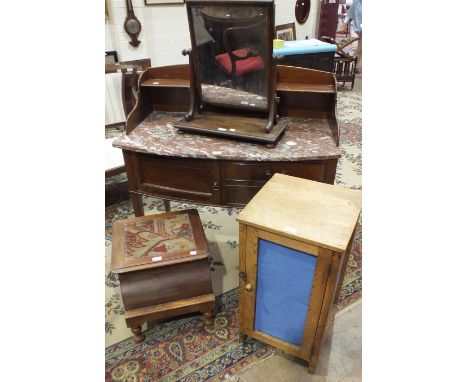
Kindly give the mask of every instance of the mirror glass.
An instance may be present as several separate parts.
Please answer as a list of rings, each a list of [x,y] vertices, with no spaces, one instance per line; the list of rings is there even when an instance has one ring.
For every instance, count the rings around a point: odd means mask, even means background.
[[[268,37],[267,6],[218,5],[214,4],[207,5],[193,4],[191,8],[192,23],[196,49],[195,56],[199,89],[202,102],[227,107],[233,107],[245,109],[267,110],[268,76],[270,70],[268,56]]]

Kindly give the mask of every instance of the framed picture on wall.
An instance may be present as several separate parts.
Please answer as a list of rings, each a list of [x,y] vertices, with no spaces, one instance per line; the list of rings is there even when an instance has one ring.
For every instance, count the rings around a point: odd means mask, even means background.
[[[295,23],[293,22],[291,23],[279,25],[275,27],[276,39],[281,39],[285,41],[291,41],[296,40],[296,34]]]
[[[118,63],[118,58],[117,51],[106,51],[105,54],[105,64],[114,64]]]
[[[184,0],[145,0],[145,4],[148,5],[153,5],[170,4],[179,3],[183,4],[184,2]]]

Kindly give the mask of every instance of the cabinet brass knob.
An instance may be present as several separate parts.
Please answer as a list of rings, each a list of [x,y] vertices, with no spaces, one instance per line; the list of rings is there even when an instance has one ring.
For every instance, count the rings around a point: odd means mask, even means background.
[[[240,273],[239,271],[239,276],[242,280],[246,281],[247,280],[247,276],[245,272],[241,271]]]
[[[247,291],[251,291],[252,289],[252,285],[249,283],[245,285],[245,290]]]

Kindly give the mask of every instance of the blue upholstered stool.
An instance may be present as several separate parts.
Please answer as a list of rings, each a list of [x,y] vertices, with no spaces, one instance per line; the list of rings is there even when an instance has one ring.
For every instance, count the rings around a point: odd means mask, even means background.
[[[336,52],[337,48],[335,44],[326,43],[316,39],[311,39],[307,40],[285,41],[284,43],[284,47],[279,49],[273,49],[273,53],[276,55],[284,55],[286,56],[300,54],[305,54],[330,52],[334,54]]]
[[[284,47],[279,49],[273,49],[273,53],[278,57],[277,60],[278,64],[301,67],[325,71],[332,72],[333,70],[334,57],[337,49],[335,44],[330,44],[314,39],[308,40],[286,41],[284,43]]]

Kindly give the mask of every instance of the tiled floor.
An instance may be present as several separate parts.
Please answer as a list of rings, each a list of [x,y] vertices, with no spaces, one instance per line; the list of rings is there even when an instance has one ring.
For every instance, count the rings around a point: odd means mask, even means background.
[[[361,326],[362,322],[362,306],[359,301],[350,308],[338,313],[331,338],[326,342],[322,348],[317,369],[314,375],[308,374],[306,364],[301,361],[283,353],[279,353],[259,364],[248,369],[239,376],[239,382],[348,382],[361,381],[361,369],[362,363],[361,354],[362,346],[361,342],[362,336]]]

